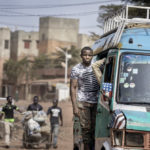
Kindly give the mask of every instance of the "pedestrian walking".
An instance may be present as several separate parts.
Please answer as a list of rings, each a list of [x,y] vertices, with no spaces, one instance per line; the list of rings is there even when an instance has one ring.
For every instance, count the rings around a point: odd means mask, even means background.
[[[4,115],[4,119],[5,135],[5,140],[6,148],[9,148],[10,146],[10,137],[12,137],[13,126],[14,126],[13,124],[15,120],[14,117],[14,110],[15,110],[21,113],[21,111],[17,106],[12,103],[12,97],[10,96],[7,97],[7,102],[2,108],[2,110],[0,114],[0,118],[1,120]]]
[[[51,133],[51,139],[53,147],[53,148],[57,148],[58,147],[57,143],[59,130],[60,125],[63,126],[63,123],[62,110],[59,106],[58,108],[58,100],[56,99],[54,100],[53,101],[53,105],[51,108],[50,106],[47,112],[47,115],[50,115]],[[62,123],[59,123],[59,119],[61,122]]]
[[[33,99],[33,103],[28,106],[27,111],[39,111],[43,110],[43,108],[39,103],[38,104],[39,100],[38,96],[34,96]]]

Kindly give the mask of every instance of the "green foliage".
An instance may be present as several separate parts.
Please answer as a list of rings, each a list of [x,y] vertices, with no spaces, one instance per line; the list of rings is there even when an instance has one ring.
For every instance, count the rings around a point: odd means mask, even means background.
[[[79,63],[80,59],[80,50],[75,47],[76,46],[71,46],[70,50],[69,48],[68,50],[66,48],[62,48],[62,50],[65,52],[58,51],[54,54],[56,57],[54,60],[55,67],[58,68],[62,68],[62,65],[61,65],[63,61],[65,64],[65,54],[64,54],[66,51],[67,50],[68,54],[69,54],[73,57],[72,58],[68,60],[68,67],[71,67],[78,63]]]
[[[123,5],[116,5],[113,4],[109,5],[102,5],[99,7],[99,11],[100,11],[98,15],[98,22],[100,23],[100,27],[102,27],[101,23],[102,25],[104,22],[104,18],[108,18],[106,17],[113,15],[111,14],[115,14],[122,6],[123,8]],[[150,1],[148,0],[121,0],[121,1],[126,3],[127,4],[133,4],[137,6],[144,6],[149,7],[150,5]],[[136,10],[133,8],[134,9],[130,9],[130,17],[134,17],[132,16],[138,17],[142,16],[146,13],[145,12],[144,10]]]
[[[65,51],[67,50],[68,54],[72,54],[72,58],[68,60],[68,67],[71,67],[76,64],[80,61],[80,50],[76,49],[76,47],[72,46],[69,50],[65,49],[64,47],[64,53],[59,51],[56,52],[55,55],[51,56],[45,54],[39,55],[40,56],[34,58],[32,61],[27,59],[27,57],[24,58],[19,61],[15,61],[11,59],[7,61],[4,65],[4,72],[9,82],[15,85],[20,84],[23,79],[26,80],[32,79],[37,78],[35,79],[41,78],[37,73],[38,70],[43,69],[58,68],[62,68],[62,62],[66,63],[65,62]]]
[[[19,61],[15,61],[11,59],[5,62],[4,67],[4,73],[6,74],[8,81],[17,85],[18,81],[23,79],[25,72],[26,74],[26,69],[28,65],[28,63],[27,58],[23,58],[23,59]]]
[[[72,55],[72,57],[73,58],[69,59],[68,64],[69,62],[69,67],[71,67],[75,65],[81,61],[80,54],[80,49],[75,48],[77,47],[72,46],[69,50],[68,53]]]
[[[128,17],[129,19],[134,18],[146,18],[146,16],[147,10],[142,9],[130,8],[129,11],[129,16]]]
[[[129,11],[129,18],[142,18],[140,17],[145,18],[146,18],[146,14],[147,12],[146,11],[148,10],[140,9],[130,8]],[[149,7],[150,5],[150,1],[148,0],[127,0],[129,1],[125,0],[121,0],[132,4],[133,4],[137,6],[142,6]]]
[[[98,22],[100,23],[100,27],[103,27],[104,22],[105,18],[109,17],[107,16],[111,16],[111,15],[116,13],[122,6],[123,5],[116,5],[112,4],[110,5],[103,5],[99,7],[100,12],[98,18]]]
[[[36,56],[32,62],[30,62],[29,75],[29,77],[32,79],[36,78],[37,79],[41,77],[37,74],[37,72],[38,70],[47,68],[48,69],[52,67],[53,67],[52,62],[52,60],[51,60],[49,55],[43,54],[39,55],[37,58]]]
[[[93,41],[95,41],[99,39],[100,37],[101,36],[93,32],[91,32],[91,37]],[[101,26],[98,27],[103,28]]]
[[[72,58],[68,60],[68,67],[71,67],[76,64],[80,61],[80,51],[73,46],[72,45],[70,49],[68,49],[68,51],[66,48],[62,48],[62,49],[64,52],[61,51],[57,51],[50,56],[51,55],[48,55],[44,54],[40,55],[34,59],[29,67],[31,67],[27,70],[30,70],[30,74],[29,75],[31,79],[36,78],[36,79],[40,79],[41,78],[39,74],[38,73],[37,74],[38,70],[43,69],[60,68],[64,67],[62,66],[62,62],[65,63],[65,54],[63,53],[65,53],[66,49],[69,55],[70,53],[72,56]]]
[[[138,6],[145,6],[149,7],[150,5],[150,1],[148,0],[121,0]]]
[[[31,63],[33,63],[32,68],[33,70],[38,69],[48,68],[51,67],[52,60],[50,59],[48,55],[43,54],[41,55],[40,55],[34,59],[35,60]]]
[[[105,17],[106,19],[108,16],[112,16],[114,14],[120,9],[124,6],[122,5],[116,5],[112,4],[110,5],[101,5],[99,8],[99,12],[97,21],[98,21],[100,29],[101,28],[103,28],[104,24]],[[142,10],[133,8],[130,8],[129,11],[129,16],[127,17],[132,18],[141,18],[146,17],[146,10]],[[125,4],[140,6],[146,6],[146,7],[150,6],[150,1],[148,0],[122,0],[120,1],[125,2]],[[94,34],[93,35],[94,37]]]
[[[68,50],[68,53],[72,55],[72,57],[73,58],[69,59],[68,63],[68,67],[71,67],[75,65],[80,62],[81,58],[80,57],[80,49],[78,49],[74,46],[70,46],[72,47]]]

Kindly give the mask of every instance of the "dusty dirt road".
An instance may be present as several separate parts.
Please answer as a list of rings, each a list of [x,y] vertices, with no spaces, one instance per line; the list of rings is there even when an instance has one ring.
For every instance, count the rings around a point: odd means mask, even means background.
[[[73,119],[72,110],[72,106],[70,101],[62,101],[64,102],[60,102],[59,105],[62,109],[63,113],[64,124],[63,127],[60,128],[60,131],[58,139],[58,146],[57,150],[73,150],[73,142],[72,144],[73,138],[72,132],[73,130],[73,124],[72,117]],[[15,127],[16,127],[13,134],[13,138],[9,149],[14,150],[24,150],[26,149],[22,147],[22,137],[23,129],[21,123],[22,116],[18,113],[19,112],[15,113],[16,120]],[[20,109],[24,110],[23,111],[27,109],[28,104],[32,103],[32,101],[21,101],[14,103],[21,108]],[[48,108],[48,107],[52,105],[52,103],[48,102],[40,102],[40,103],[43,107],[46,112]],[[2,150],[6,149],[5,146],[4,139],[1,139],[0,142],[0,150]],[[45,149],[45,145],[42,145],[42,144],[37,148],[35,149],[41,150]],[[51,149],[53,150],[53,148],[49,148]],[[0,105],[2,105],[1,103]],[[2,132],[1,130],[0,132]]]

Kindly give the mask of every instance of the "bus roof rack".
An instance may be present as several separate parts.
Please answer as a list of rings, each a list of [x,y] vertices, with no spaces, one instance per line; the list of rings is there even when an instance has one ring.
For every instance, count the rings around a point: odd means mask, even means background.
[[[113,29],[120,27],[118,26],[122,26],[123,22],[124,22],[125,25],[130,24],[137,23],[141,24],[150,23],[150,7],[134,6],[126,5],[126,6],[122,8],[118,11],[112,16],[108,17],[105,19],[104,28],[104,34],[111,31],[111,30],[115,30]],[[131,8],[136,8],[134,9],[144,10],[146,11],[146,15],[145,17],[135,18],[129,18],[129,9]]]

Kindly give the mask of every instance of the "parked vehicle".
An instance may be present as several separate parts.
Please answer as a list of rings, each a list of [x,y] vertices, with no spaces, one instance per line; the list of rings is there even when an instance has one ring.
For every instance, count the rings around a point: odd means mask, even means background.
[[[94,53],[94,57],[93,61],[101,59],[105,57],[106,58],[106,62],[100,87],[99,98],[97,110],[96,123],[95,137],[96,141],[96,146],[95,150],[141,150],[150,149],[150,82],[150,43],[150,24],[149,13],[150,7],[127,6],[112,17],[106,19],[104,30],[104,35],[102,35],[100,39],[93,44]],[[145,10],[146,14],[145,13],[146,18],[141,17],[139,18],[129,18],[130,14],[128,14],[130,9],[138,9],[141,11]]]

